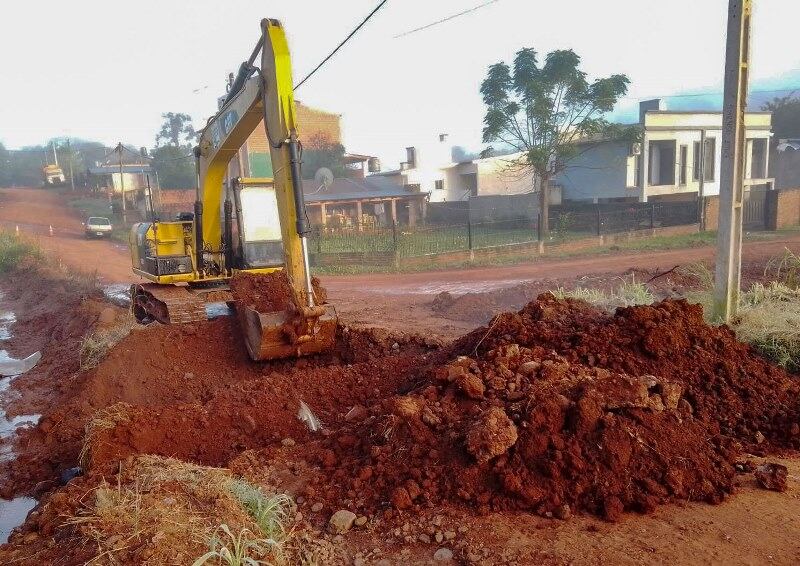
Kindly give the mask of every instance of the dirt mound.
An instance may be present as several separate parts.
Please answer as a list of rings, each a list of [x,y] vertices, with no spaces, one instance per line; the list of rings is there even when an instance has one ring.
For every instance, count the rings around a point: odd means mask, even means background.
[[[256,274],[241,272],[234,275],[230,282],[230,288],[235,300],[252,307],[259,312],[271,312],[289,309],[294,304],[295,300],[285,269],[266,274]],[[312,276],[312,286],[314,291],[315,301],[319,304],[326,303],[327,295],[318,278]]]
[[[577,300],[558,300],[546,293],[517,313],[501,314],[488,326],[459,339],[446,353],[447,364],[438,356],[421,366],[416,387],[361,408],[328,438],[298,447],[295,456],[316,461],[324,471],[309,478],[310,489],[325,498],[371,512],[389,507],[400,510],[435,506],[458,500],[482,509],[528,509],[546,515],[567,516],[576,508],[616,519],[624,509],[646,511],[673,498],[718,502],[732,490],[735,460],[741,441],[752,450],[797,445],[797,385],[789,375],[754,354],[748,346],[738,343],[730,329],[706,326],[700,308],[681,301],[665,301],[653,306],[620,309],[612,316]]]
[[[444,290],[435,296],[431,304],[431,309],[446,318],[483,324],[503,308],[498,304],[493,295],[486,293],[471,293],[455,296]]]

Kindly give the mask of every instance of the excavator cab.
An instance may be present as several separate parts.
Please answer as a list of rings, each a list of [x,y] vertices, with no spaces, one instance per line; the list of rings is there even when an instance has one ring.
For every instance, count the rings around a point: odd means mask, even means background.
[[[233,202],[235,209],[233,220],[233,247],[236,252],[237,263],[236,267],[240,269],[267,268],[284,265],[284,251],[281,234],[280,218],[273,180],[264,178],[237,178],[232,181]]]

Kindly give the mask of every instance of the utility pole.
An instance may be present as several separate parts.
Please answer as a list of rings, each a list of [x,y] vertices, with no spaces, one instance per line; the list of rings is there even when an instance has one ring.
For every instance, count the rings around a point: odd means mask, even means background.
[[[56,149],[55,141],[54,139],[51,143],[53,151],[54,159],[54,165],[59,166],[58,161]]]
[[[67,138],[66,142],[69,162],[69,170],[71,189],[74,193],[75,189],[73,170],[73,156],[71,148],[70,138]]]
[[[720,204],[715,277],[714,307],[713,312],[715,319],[726,324],[736,313],[738,307],[741,278],[741,255],[743,196],[743,178],[745,139],[745,115],[749,73],[752,0],[729,0],[724,87],[721,153]]]
[[[121,142],[119,142],[116,150],[118,154],[118,158],[120,179],[120,183],[122,200],[122,204],[123,224],[127,227],[126,201],[124,179],[122,158],[123,146]]]

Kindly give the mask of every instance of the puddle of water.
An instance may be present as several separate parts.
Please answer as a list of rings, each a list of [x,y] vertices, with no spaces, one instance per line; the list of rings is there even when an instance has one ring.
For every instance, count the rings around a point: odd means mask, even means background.
[[[122,283],[112,284],[103,287],[103,292],[106,298],[114,304],[124,307],[130,306],[130,284]]]
[[[434,295],[441,292],[446,291],[454,295],[462,295],[468,293],[482,293],[510,287],[523,283],[529,279],[513,279],[509,280],[488,281],[472,282],[432,282],[425,285],[403,286],[372,288],[364,289],[368,291],[381,294],[395,295],[406,294]]]
[[[16,317],[14,312],[9,311],[0,312],[0,340],[9,340],[12,336],[11,332],[10,327],[16,321]]]
[[[28,497],[18,497],[11,500],[0,500],[0,543],[8,542],[8,538],[12,530],[23,523],[28,513],[36,506],[37,502],[35,499]]]

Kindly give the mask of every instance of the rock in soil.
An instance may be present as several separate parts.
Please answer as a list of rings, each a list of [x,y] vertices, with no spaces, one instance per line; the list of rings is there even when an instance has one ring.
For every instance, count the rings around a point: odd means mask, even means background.
[[[760,486],[765,489],[782,492],[787,490],[787,483],[788,471],[786,466],[775,463],[765,463],[757,467],[754,474]]]
[[[343,534],[350,530],[354,523],[357,517],[354,513],[348,510],[339,510],[330,517],[329,522],[329,529],[332,534]]]

